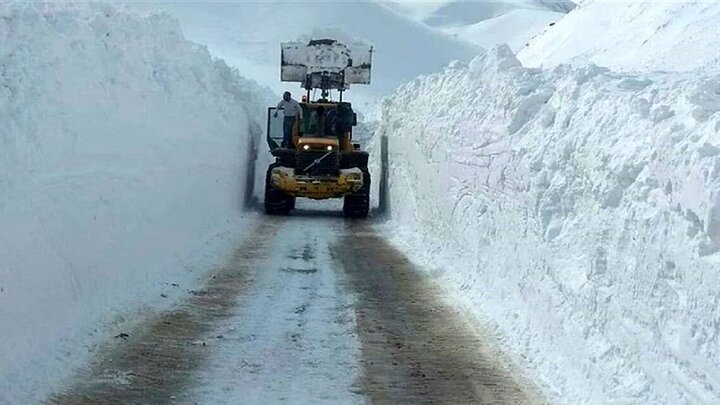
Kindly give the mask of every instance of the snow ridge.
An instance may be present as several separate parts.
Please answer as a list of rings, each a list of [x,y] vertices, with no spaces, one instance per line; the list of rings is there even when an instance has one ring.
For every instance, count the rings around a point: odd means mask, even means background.
[[[521,0],[479,1],[463,1],[451,0],[440,6],[429,15],[422,20],[430,26],[448,27],[472,25],[482,21],[489,20],[517,10],[532,10],[559,13],[567,13],[576,7],[573,2],[568,0]],[[517,28],[523,30],[519,25]]]
[[[454,62],[442,73],[421,77],[400,88],[383,106],[383,118],[375,137],[388,136],[390,157],[390,220],[384,229],[399,246],[414,253],[459,302],[484,321],[495,326],[500,338],[557,403],[712,403],[720,400],[720,292],[720,92],[720,77],[712,75],[654,73],[642,75],[621,74],[591,64],[575,68],[563,64],[551,70],[525,68],[504,44],[481,54],[467,66]]]
[[[638,1],[586,0],[553,26],[546,29],[519,52],[518,57],[528,67],[546,66],[551,67],[561,63],[583,66],[590,62],[621,71],[688,71],[698,69],[708,72],[720,73],[718,61],[720,57],[720,3],[716,1]]]
[[[175,21],[163,14],[136,15],[104,4],[5,3],[0,8],[0,256],[0,403],[25,403],[42,400],[51,383],[70,372],[116,324],[146,306],[172,302],[191,287],[202,270],[219,260],[248,221],[240,216],[247,179],[244,175],[255,135],[261,135],[267,91],[240,76],[220,60],[213,60],[206,49],[185,40]]]

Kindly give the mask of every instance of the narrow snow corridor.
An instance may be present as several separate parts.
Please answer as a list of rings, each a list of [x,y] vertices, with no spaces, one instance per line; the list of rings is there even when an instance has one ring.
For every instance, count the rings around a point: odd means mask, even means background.
[[[474,0],[309,2],[302,1],[36,1],[0,2],[0,404],[354,404],[358,403],[545,404],[720,404],[720,46],[720,1]],[[273,144],[291,135],[295,151]],[[344,219],[369,214],[365,222]]]
[[[61,403],[277,403],[396,403],[400,401],[444,403],[536,403],[538,399],[483,342],[483,338],[442,300],[437,289],[415,271],[408,260],[376,234],[366,221],[347,221],[331,212],[301,211],[290,217],[266,217],[253,232],[254,237],[231,253],[228,263],[209,275],[204,285],[180,306],[161,315],[140,322],[124,336],[115,339],[50,402]]]

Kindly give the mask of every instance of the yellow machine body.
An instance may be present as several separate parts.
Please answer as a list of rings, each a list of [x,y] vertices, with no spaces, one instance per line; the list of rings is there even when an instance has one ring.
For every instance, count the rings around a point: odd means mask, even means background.
[[[338,176],[326,176],[322,177],[301,175],[296,175],[294,168],[280,167],[272,168],[271,179],[273,185],[284,192],[296,197],[302,197],[319,200],[334,198],[340,198],[357,191],[363,186],[363,173],[359,168],[341,169]]]

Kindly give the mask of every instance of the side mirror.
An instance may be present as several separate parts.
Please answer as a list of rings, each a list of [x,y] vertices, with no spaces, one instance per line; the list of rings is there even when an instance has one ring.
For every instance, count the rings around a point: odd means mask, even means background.
[[[352,125],[355,126],[357,125],[357,115],[354,111],[353,114],[353,118]]]

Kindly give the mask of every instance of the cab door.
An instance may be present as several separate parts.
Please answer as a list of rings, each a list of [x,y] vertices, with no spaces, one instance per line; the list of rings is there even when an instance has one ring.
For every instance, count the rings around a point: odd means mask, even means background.
[[[268,107],[267,126],[267,142],[270,150],[274,150],[282,145],[283,137],[283,125],[284,117],[283,110],[275,107]]]

